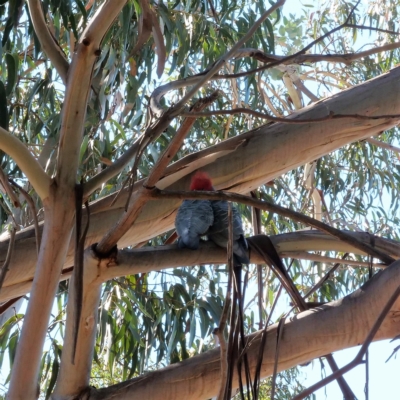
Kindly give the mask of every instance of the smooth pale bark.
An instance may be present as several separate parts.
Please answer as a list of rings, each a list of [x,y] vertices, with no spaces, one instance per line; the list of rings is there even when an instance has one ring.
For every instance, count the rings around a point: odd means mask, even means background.
[[[49,318],[57,288],[62,266],[65,260],[72,230],[74,210],[74,196],[61,196],[60,192],[55,193],[51,190],[45,206],[45,213],[48,219],[45,224],[39,256],[38,263],[40,267],[36,269],[30,298],[17,348],[16,355],[12,369],[10,384],[6,399],[12,400],[28,400],[37,398],[38,382],[40,362],[47,331]]]
[[[60,140],[58,150],[56,174],[49,184],[48,197],[44,199],[45,217],[43,236],[38,259],[34,259],[38,266],[35,272],[31,295],[25,316],[12,370],[7,399],[18,400],[29,400],[37,398],[37,392],[40,362],[51,310],[65,258],[69,247],[75,209],[75,190],[80,148],[86,116],[87,99],[89,94],[93,68],[98,56],[102,39],[127,0],[115,0],[111,2],[105,2],[98,9],[79,39],[68,73],[68,78],[61,118]]]
[[[91,249],[86,249],[84,257],[83,284],[83,297],[78,336],[74,360],[73,357],[75,334],[75,321],[76,305],[74,300],[76,295],[75,291],[74,276],[71,281],[68,298],[66,328],[60,369],[55,390],[52,396],[55,399],[68,399],[78,394],[83,390],[88,387],[93,358],[95,337],[97,331],[98,309],[100,300],[102,280],[100,278],[101,272],[107,268],[107,259],[99,261],[94,256]]]
[[[198,251],[193,251],[185,249],[178,249],[176,245],[149,247],[131,250],[120,250],[115,263],[109,264],[107,269],[102,272],[100,279],[103,281],[130,274],[147,273],[153,271],[158,271],[169,268],[184,266],[192,266],[202,264],[226,264],[226,251],[210,243],[203,243]],[[279,254],[294,251],[334,251],[361,254],[358,250],[353,248],[348,244],[324,233],[314,230],[309,230],[270,236]],[[0,291],[0,302],[26,294],[30,291],[32,283],[31,278],[26,281],[5,287]],[[377,249],[385,252],[394,258],[400,258],[400,246],[395,241],[374,236],[375,245]],[[370,244],[371,236],[366,233],[347,231],[351,235]],[[257,254],[251,253],[250,258],[252,263],[265,263]],[[59,280],[69,279],[71,275],[71,268],[66,268]]]
[[[365,339],[384,306],[400,284],[400,260],[375,276],[372,280],[354,293],[338,301],[296,315],[286,321],[279,351],[278,371],[284,370],[332,352],[361,344]],[[188,399],[194,400],[211,398],[218,393],[220,376],[219,348],[192,358],[123,383],[99,390],[91,389],[90,400],[100,400],[113,399],[126,400],[134,398],[141,399],[163,400]],[[400,298],[396,303],[385,319],[374,340],[392,338],[400,333]],[[266,377],[272,374],[274,364],[277,323],[268,329],[268,333],[261,372],[261,377]],[[259,352],[260,331],[250,336],[251,344],[248,351],[249,363],[253,372]],[[238,386],[237,375],[232,386]]]
[[[324,122],[293,125],[280,123],[264,126],[182,159],[169,168],[165,178],[158,183],[158,188],[187,189],[189,185],[189,174],[199,167],[211,174],[217,189],[228,189],[238,193],[246,193],[290,170],[352,142],[364,139],[396,125],[399,121],[395,119],[383,120],[333,119]],[[316,118],[328,115],[331,111],[337,114],[357,113],[363,115],[400,114],[400,68],[398,67],[386,74],[321,101],[305,109],[292,118]],[[180,200],[153,200],[147,204],[133,226],[118,244],[120,248],[145,241],[172,228],[176,209]],[[4,289],[11,285],[25,285],[33,277],[36,261],[36,254],[33,229],[27,229],[17,235],[14,254],[10,269],[4,284]],[[92,204],[91,208],[92,216],[86,245],[99,241],[109,228],[113,226],[123,213],[127,194],[123,194],[113,206],[110,205],[114,196],[109,196]],[[4,261],[8,246],[8,240],[4,240],[0,245],[0,262]],[[66,260],[65,267],[71,266],[73,262],[72,245]]]

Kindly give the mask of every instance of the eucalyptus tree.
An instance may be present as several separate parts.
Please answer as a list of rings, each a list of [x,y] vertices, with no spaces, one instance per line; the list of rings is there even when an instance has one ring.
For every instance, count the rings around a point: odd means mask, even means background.
[[[400,120],[398,49],[397,3],[329,1],[306,8],[300,18],[285,11],[285,0],[280,0],[266,8],[264,2],[232,1],[157,2],[116,0],[103,2],[11,0],[1,2],[2,34],[0,101],[1,196],[3,233],[0,248],[2,261],[0,301],[5,315],[1,332],[1,362],[5,370],[7,350],[11,367],[6,387],[9,399],[31,399],[41,395],[55,399],[80,398],[100,399],[119,398],[225,398],[246,379],[249,393],[256,397],[261,379],[325,355],[334,370],[336,365],[329,353],[364,342],[363,351],[371,341],[399,335],[397,290],[399,286],[398,195],[400,180],[397,124]],[[242,331],[247,334],[241,344],[246,366],[243,377],[234,370],[230,379],[226,370],[232,356],[224,351],[235,325],[226,321],[229,308],[227,253],[207,242],[196,251],[176,248],[173,221],[181,199],[191,197],[236,200],[245,219],[251,247]],[[192,173],[200,168],[212,177],[217,193],[186,193]],[[279,314],[272,312],[283,288],[292,296],[292,314],[273,325]],[[294,393],[301,392],[294,370],[288,370]],[[339,379],[345,397],[352,393],[337,371],[332,378]],[[216,327],[219,347],[211,334]],[[363,361],[362,352],[352,365]],[[372,280],[354,293],[367,278]],[[26,309],[18,305],[28,298]]]

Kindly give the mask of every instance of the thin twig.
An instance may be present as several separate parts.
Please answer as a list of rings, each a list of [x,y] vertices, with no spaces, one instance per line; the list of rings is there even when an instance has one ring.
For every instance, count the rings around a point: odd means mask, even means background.
[[[208,70],[197,76],[194,80],[189,78],[179,82],[175,82],[171,85],[170,84],[161,86],[153,91],[150,100],[150,107],[153,113],[159,116],[163,114],[164,110],[160,104],[160,100],[171,87],[182,87],[187,86],[192,84],[193,86],[191,90],[174,106],[169,109],[167,113],[173,118],[180,114],[184,106],[197,92],[197,91],[209,81],[213,79],[213,77],[223,66],[226,62],[235,56],[236,51],[242,47],[246,41],[250,39],[255,32],[268,16],[272,14],[275,10],[284,5],[285,0],[279,0],[258,19],[244,36],[225,54]]]
[[[293,258],[313,261],[318,262],[329,263],[334,264],[339,262],[346,265],[358,267],[368,267],[370,263],[361,261],[347,259],[345,260],[341,260],[337,258],[324,256],[317,254],[311,253],[304,251],[284,251],[279,253],[282,258]],[[379,263],[375,263],[372,265],[376,268],[384,269],[387,265]]]
[[[369,26],[365,25],[351,24],[349,24],[347,22],[346,27],[351,28],[362,29],[379,32],[382,33],[386,33],[392,35],[399,35],[399,32],[394,31],[390,30],[387,30],[379,28]]]
[[[217,14],[214,6],[212,0],[208,0],[208,2],[214,18],[217,24],[219,24],[219,18]]]
[[[377,140],[373,138],[369,138],[365,140],[365,141],[378,147],[393,151],[394,152],[395,152],[398,159],[400,160],[400,148],[384,142]]]
[[[295,58],[288,59],[288,56],[283,56],[273,55],[265,53],[261,50],[252,48],[245,48],[238,50],[236,57],[239,58],[250,57],[265,63],[279,62],[279,65],[301,64],[321,62],[340,63],[349,64],[354,61],[380,52],[394,50],[400,47],[400,42],[393,42],[395,43],[390,43],[363,51],[354,53],[336,54],[297,54]],[[213,79],[226,79],[237,78],[236,74],[218,74]],[[250,70],[240,74],[253,75],[255,70]]]
[[[147,189],[154,187],[163,174],[166,168],[180,148],[183,142],[196,120],[196,117],[188,117],[182,124],[166,149],[157,161],[148,177],[144,182],[142,187],[135,193],[132,203],[126,213],[125,212],[117,223],[102,239],[97,245],[96,250],[101,254],[107,254],[132,225],[141,212],[142,208],[147,202],[150,197],[150,191]],[[200,100],[192,107],[194,111],[202,110],[210,103],[214,101],[219,94],[216,92],[210,96]]]
[[[343,376],[339,376],[336,380],[343,394],[343,399],[346,400],[356,400],[356,397],[352,391],[350,387],[346,381]],[[335,360],[332,355],[333,354],[329,354],[325,356],[325,357],[332,371],[332,372],[336,372],[339,369],[337,364]]]
[[[220,363],[221,367],[220,378],[220,386],[219,393],[217,397],[218,400],[223,400],[228,396],[227,391],[228,379],[230,366],[233,360],[228,360],[228,349],[224,334],[229,311],[231,304],[231,297],[233,274],[233,234],[231,218],[232,220],[232,210],[231,205],[229,202],[228,213],[228,242],[227,251],[228,281],[226,295],[219,325],[214,331],[214,334],[218,337],[220,344]],[[230,329],[233,329],[232,325]]]
[[[359,2],[357,2],[355,6],[349,14],[344,23],[334,28],[328,32],[313,41],[299,51],[292,55],[287,56],[284,60],[285,63],[293,62],[297,57],[304,54],[315,45],[329,36],[334,33],[344,28],[355,26],[349,23],[349,21],[353,13],[355,8]],[[268,63],[270,64],[262,66],[252,70],[241,73],[230,75],[230,78],[239,78],[247,75],[252,74],[272,68],[277,66],[281,64],[283,60],[279,60]],[[364,27],[369,29],[373,29],[375,28],[369,27]],[[358,26],[361,28],[364,26]]]
[[[324,277],[319,280],[316,285],[315,285],[304,295],[304,299],[308,298],[310,296],[320,288],[332,275],[341,264],[341,263],[337,262],[324,276]],[[347,257],[349,253],[345,253],[342,258],[344,258],[343,259]]]
[[[317,54],[303,54],[299,52],[291,56],[279,56],[267,54],[260,50],[251,48],[243,48],[237,50],[233,57],[238,58],[251,57],[256,59],[265,63],[274,63],[273,65],[269,64],[259,68],[261,70],[268,69],[280,65],[298,64],[322,62],[323,61],[334,63],[340,63],[349,64],[353,61],[380,52],[393,50],[400,47],[400,42],[395,42],[357,53],[335,54],[327,54],[323,55]],[[159,104],[159,99],[170,91],[179,89],[197,84],[197,83],[203,80],[204,72],[183,79],[168,83],[157,88],[151,95],[152,100],[150,104],[151,109],[156,113],[163,112],[163,108]],[[237,74],[221,74],[215,75],[209,80],[213,81],[225,79],[234,79],[254,74],[258,69],[241,72]],[[283,105],[286,109],[287,107],[283,101]],[[326,73],[321,71],[320,73]]]

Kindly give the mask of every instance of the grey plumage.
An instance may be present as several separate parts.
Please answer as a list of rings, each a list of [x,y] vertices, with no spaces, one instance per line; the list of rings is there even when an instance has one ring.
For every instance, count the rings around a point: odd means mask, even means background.
[[[216,201],[211,201],[211,204],[214,216],[214,221],[207,233],[208,238],[220,247],[226,248],[228,243],[229,235],[228,206],[228,202],[226,201],[214,200]],[[235,206],[232,206],[233,250],[235,260],[235,264],[242,263],[248,264],[249,263],[247,242],[244,236],[244,232],[242,226],[242,220],[240,214]]]
[[[209,239],[219,246],[226,249],[229,238],[228,202],[220,200],[185,200],[178,210],[175,222],[176,229],[179,236],[178,243],[180,248],[186,247],[192,249],[198,249],[201,236],[207,235]],[[233,220],[233,244],[234,262],[235,266],[241,266],[242,263],[248,264],[249,260],[247,252],[248,248],[246,240],[244,236],[241,217],[236,207],[232,206]],[[198,171],[192,176],[190,190],[214,191],[210,177],[204,172]]]
[[[189,248],[194,250],[198,249],[201,236],[205,235],[214,221],[214,216],[211,202],[207,200],[184,200],[177,213],[175,223],[176,230],[179,236],[178,245],[181,248]]]

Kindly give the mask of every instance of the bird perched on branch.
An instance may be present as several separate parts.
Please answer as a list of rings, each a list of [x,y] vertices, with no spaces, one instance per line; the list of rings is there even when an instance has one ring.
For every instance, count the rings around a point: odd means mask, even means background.
[[[178,210],[175,221],[176,230],[179,236],[178,241],[178,246],[181,248],[189,248],[195,250],[199,247],[200,238],[205,235],[214,221],[214,215],[210,200],[184,200]],[[198,171],[192,178],[190,190],[199,190],[212,191],[213,189],[210,178],[205,174]]]
[[[227,201],[221,200],[184,200],[177,213],[175,222],[176,230],[179,236],[178,243],[180,248],[198,249],[200,238],[206,235],[209,239],[219,246],[226,249],[229,241],[229,220],[228,215],[229,205]],[[232,206],[232,240],[233,262],[233,275],[236,283],[234,288],[231,312],[231,330],[228,346],[230,354],[235,354],[235,347],[238,355],[245,346],[243,307],[241,281],[242,264],[249,264],[247,241],[244,236],[241,217],[236,207]],[[198,171],[192,178],[190,190],[214,191],[210,177],[206,173]],[[227,386],[225,393],[230,399],[233,372],[235,367],[229,364]],[[243,359],[248,371],[248,362],[246,352]]]
[[[221,200],[184,200],[178,211],[175,222],[176,229],[179,236],[178,244],[181,249],[185,247],[196,250],[199,246],[200,238],[205,235],[216,244],[221,247],[226,248],[228,243],[229,237],[228,202]],[[239,266],[243,263],[249,264],[247,251],[248,247],[244,234],[241,217],[236,207],[232,207],[233,222],[232,220],[234,264]],[[194,190],[213,191],[212,181],[206,173],[198,171],[192,178],[191,183],[190,190]]]

